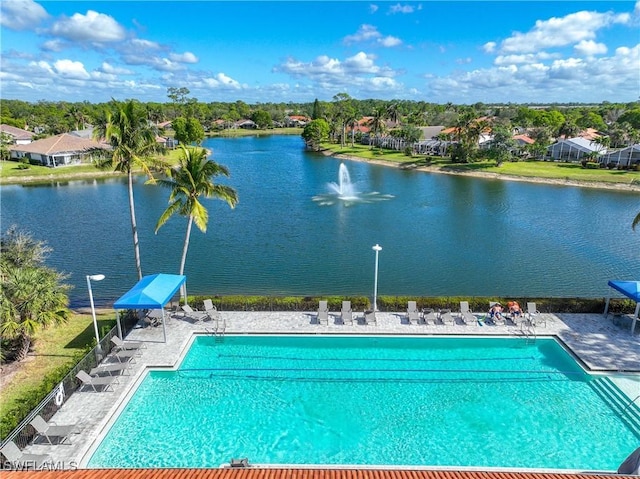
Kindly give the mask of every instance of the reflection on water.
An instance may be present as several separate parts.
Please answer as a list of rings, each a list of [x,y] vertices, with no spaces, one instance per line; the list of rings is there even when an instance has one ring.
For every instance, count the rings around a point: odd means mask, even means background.
[[[373,289],[374,257],[371,247],[380,243],[378,295],[535,296],[605,297],[608,279],[635,279],[640,271],[640,235],[629,227],[638,209],[638,194],[412,172],[357,162],[345,163],[354,191],[363,201],[348,201],[350,208],[317,206],[346,205],[327,184],[339,182],[340,160],[305,152],[303,142],[298,137],[274,136],[236,139],[212,139],[205,142],[217,161],[231,169],[231,178],[220,180],[237,189],[240,202],[233,211],[223,201],[202,200],[211,215],[206,235],[193,229],[186,270],[189,294],[370,294]],[[48,263],[71,275],[69,280],[75,287],[71,294],[74,304],[88,303],[85,274],[105,274],[106,278],[92,289],[97,301],[113,302],[136,281],[125,179],[74,180],[65,185],[37,187],[3,186],[0,208],[3,231],[15,222],[55,249]],[[155,235],[154,226],[167,204],[169,191],[147,184],[141,176],[134,184],[143,273],[177,273],[187,224],[183,217],[174,217]]]

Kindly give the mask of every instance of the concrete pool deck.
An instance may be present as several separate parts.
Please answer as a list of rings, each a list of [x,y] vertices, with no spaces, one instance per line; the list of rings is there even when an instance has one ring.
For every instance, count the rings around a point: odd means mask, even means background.
[[[72,445],[30,445],[24,451],[28,453],[50,455],[59,470],[85,466],[91,452],[118,410],[128,399],[148,368],[175,368],[195,334],[212,334],[212,322],[193,323],[185,318],[166,314],[167,341],[163,343],[163,327],[135,327],[126,339],[143,341],[146,347],[135,361],[128,375],[119,376],[119,381],[110,392],[94,392],[86,387],[70,396],[53,418],[57,424],[77,424],[80,433],[70,436]],[[519,325],[466,325],[458,323],[443,325],[428,325],[408,324],[405,313],[376,312],[377,325],[363,325],[363,313],[354,314],[354,325],[336,324],[340,313],[330,313],[328,324],[316,324],[316,312],[222,312],[226,325],[225,334],[352,334],[426,336],[440,335],[497,336],[523,336]],[[542,313],[547,325],[535,329],[536,337],[557,337],[592,372],[619,372],[621,377],[614,382],[632,399],[640,394],[640,336],[630,334],[629,327],[622,326],[599,314],[552,314]]]

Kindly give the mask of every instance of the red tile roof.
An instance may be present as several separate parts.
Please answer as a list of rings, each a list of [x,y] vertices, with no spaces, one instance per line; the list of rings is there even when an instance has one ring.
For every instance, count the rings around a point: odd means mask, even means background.
[[[96,469],[30,472],[3,471],[3,479],[169,479],[594,479],[598,477],[611,477],[604,474],[581,474],[526,472],[502,472],[439,470],[420,470],[358,469],[309,469],[295,468],[285,469],[248,467],[250,468],[195,469]],[[617,479],[631,476],[615,475]]]
[[[49,155],[81,151],[85,151],[93,149],[106,149],[107,145],[100,143],[96,141],[82,138],[65,133],[46,138],[24,145],[13,145],[8,149],[22,152],[39,154],[44,155]]]
[[[0,132],[5,133],[12,136],[17,140],[22,140],[33,139],[34,133],[26,130],[9,125],[1,124],[0,127]]]

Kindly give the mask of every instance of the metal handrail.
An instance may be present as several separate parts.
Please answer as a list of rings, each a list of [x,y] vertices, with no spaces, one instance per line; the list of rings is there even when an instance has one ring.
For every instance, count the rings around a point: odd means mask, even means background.
[[[626,412],[626,411],[631,405],[635,403],[635,401],[639,399],[640,397],[640,395],[638,395],[632,400],[628,402],[622,410],[622,413]]]

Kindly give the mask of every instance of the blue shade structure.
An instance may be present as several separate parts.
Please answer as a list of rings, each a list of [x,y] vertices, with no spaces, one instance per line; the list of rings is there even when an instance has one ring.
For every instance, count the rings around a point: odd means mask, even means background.
[[[640,309],[640,281],[629,281],[611,280],[607,282],[609,286],[629,298],[636,302],[636,306],[631,326],[631,333],[633,336]],[[604,315],[608,314],[609,304],[611,296],[609,295],[606,300]]]
[[[160,274],[157,274],[144,277],[126,293],[115,302],[113,307],[117,310],[124,309],[161,309],[163,317],[162,319],[164,339],[166,343],[166,328],[164,318],[164,307],[171,299],[178,290],[186,281],[186,276],[182,275]],[[118,324],[120,330],[119,317]]]

